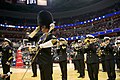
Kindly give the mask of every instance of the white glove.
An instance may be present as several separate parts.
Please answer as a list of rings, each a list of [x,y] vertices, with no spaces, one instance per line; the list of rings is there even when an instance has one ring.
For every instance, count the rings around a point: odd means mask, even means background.
[[[6,62],[7,65],[10,65],[10,62]]]
[[[46,42],[39,45],[40,48],[46,48],[53,47],[53,45],[52,40],[50,40]]]
[[[40,43],[39,48],[43,48],[43,45],[41,44]]]

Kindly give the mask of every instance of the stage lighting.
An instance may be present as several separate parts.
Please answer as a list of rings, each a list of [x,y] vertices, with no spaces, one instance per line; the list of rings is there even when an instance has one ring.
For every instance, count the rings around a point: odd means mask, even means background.
[[[97,20],[97,18],[94,19]]]
[[[90,22],[90,20],[87,21]]]
[[[116,12],[113,13],[116,14]]]
[[[83,22],[86,23],[86,21]]]
[[[105,18],[105,16],[102,16],[102,18]]]
[[[78,39],[78,36],[75,38]]]
[[[101,17],[98,18],[101,19]]]
[[[93,20],[94,19],[91,19],[91,23]]]

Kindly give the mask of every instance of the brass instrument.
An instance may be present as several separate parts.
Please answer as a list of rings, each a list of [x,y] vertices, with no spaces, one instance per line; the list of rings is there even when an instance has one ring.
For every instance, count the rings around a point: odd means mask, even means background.
[[[79,43],[77,42],[72,42],[71,47],[72,45],[72,47],[75,51],[74,52],[74,57],[72,58],[76,58],[77,54],[77,51],[76,50],[79,50]]]
[[[87,37],[84,41],[84,45],[85,43],[84,48],[88,48],[88,47],[90,44],[90,39],[88,38]]]
[[[57,42],[56,46],[59,46],[65,44],[63,45],[67,45],[68,41],[67,42],[64,38],[60,38],[60,40],[57,40]],[[54,42],[55,42],[55,41],[54,40]]]
[[[31,45],[28,49],[30,53],[36,52],[37,51],[37,47],[31,47]]]
[[[84,40],[85,46],[83,47],[88,48],[89,45],[96,42],[98,40],[96,38],[92,39],[87,38]],[[102,51],[100,47],[98,47],[96,51],[97,55],[100,56],[102,55]],[[100,45],[101,45],[101,44],[100,43]]]
[[[89,44],[90,42],[89,38],[86,38],[84,41],[85,44]]]
[[[74,48],[77,50],[79,50],[79,46],[78,43],[75,43]]]
[[[99,48],[98,47],[97,51],[96,51],[98,56],[100,57],[102,54],[102,50]]]
[[[79,49],[79,47],[78,43],[74,43],[73,47],[74,47],[75,50],[80,50]],[[74,57],[75,59],[78,53],[77,52],[77,51],[76,51],[74,53]]]
[[[99,48],[97,51],[98,56],[101,56],[103,53],[103,51]],[[100,45],[100,47],[105,47],[109,44],[108,43],[102,42]]]

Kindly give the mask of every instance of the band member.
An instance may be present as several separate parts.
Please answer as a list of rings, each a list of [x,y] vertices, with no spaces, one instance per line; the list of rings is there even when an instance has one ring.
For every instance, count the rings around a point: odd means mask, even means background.
[[[105,72],[106,72],[105,61],[105,55],[104,50],[102,50],[101,59],[102,67],[102,71]]]
[[[35,48],[33,48],[29,47],[30,54],[32,62],[32,68],[33,76],[31,77],[37,77],[37,57],[35,57],[34,61],[33,59],[34,57],[36,52]]]
[[[110,38],[108,37],[104,37],[104,43],[102,43],[102,47],[103,45],[102,49],[104,50],[105,54],[105,63],[107,74],[109,79],[107,80],[115,80],[116,77],[115,68],[114,53],[113,50],[113,43],[110,42]]]
[[[12,43],[9,39],[5,38],[3,43],[2,44],[2,50],[1,48],[2,52],[2,58],[1,63],[2,61],[3,74],[8,74],[6,73],[10,72],[10,66],[13,59],[12,52]],[[10,80],[10,76],[6,78],[6,80]]]
[[[86,51],[87,49],[87,56],[86,60],[88,73],[90,80],[98,80],[98,76],[99,64],[99,58],[96,52],[96,51],[98,47],[99,46],[95,43],[94,38],[94,36],[92,35],[86,35],[86,36],[88,39],[86,46],[87,45]]]
[[[120,71],[120,40],[117,40],[116,43],[116,59],[117,67]]]
[[[82,42],[81,40],[78,40],[77,44],[75,45],[77,45],[74,50],[76,52],[75,59],[78,71],[79,74],[81,74],[77,77],[80,78],[84,78],[85,76],[85,69],[84,56],[84,47],[83,49],[82,45],[83,47]]]
[[[77,41],[78,40],[74,41],[71,43],[71,47],[74,51],[72,56],[71,54],[72,60],[73,65],[74,63],[74,70],[78,70],[78,64],[76,60],[76,54],[75,49],[77,45]]]
[[[101,49],[101,54],[100,58],[101,58],[102,70],[104,72],[106,72],[105,59],[105,54],[104,50]],[[101,43],[100,42],[100,47],[102,43],[104,43],[103,39]]]
[[[59,64],[61,69],[62,75],[62,80],[67,80],[67,55],[66,51],[67,47],[67,42],[64,38],[60,38],[57,50],[57,54],[59,55]]]
[[[53,62],[52,62],[51,47],[53,47],[53,45],[57,43],[57,40],[55,36],[49,32],[49,31],[51,27],[51,25],[55,24],[53,23],[53,19],[52,14],[48,11],[43,10],[39,12],[37,18],[38,24],[41,28],[42,33],[43,33],[42,37],[39,37],[39,35],[32,38],[35,38],[32,40],[36,40],[39,39],[38,44],[38,45],[40,49],[37,55],[37,64],[39,65],[40,73],[41,80],[53,80],[52,77],[53,70],[52,67]]]

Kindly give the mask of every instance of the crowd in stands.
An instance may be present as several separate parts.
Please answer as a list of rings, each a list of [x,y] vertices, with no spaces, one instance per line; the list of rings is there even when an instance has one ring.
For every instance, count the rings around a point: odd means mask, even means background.
[[[64,38],[68,37],[79,36],[83,35],[84,37],[84,35],[97,32],[104,31],[111,29],[118,28],[120,27],[120,22],[119,24],[120,20],[120,15],[117,15],[109,18],[98,20],[100,21],[91,22],[87,24],[79,25],[67,28],[59,29],[56,30],[55,33],[57,37],[64,37]]]
[[[93,33],[101,31],[103,31],[111,29],[118,28],[120,27],[120,22],[119,24],[120,20],[120,15],[117,15],[107,18],[92,22],[90,22],[85,24],[69,27],[68,27],[60,29],[61,28],[55,29],[54,34],[55,34],[57,38],[62,37],[66,38],[67,37],[79,36],[83,35],[83,36],[87,34]],[[1,36],[0,34],[1,38],[5,38],[3,37],[12,38],[14,39],[12,40],[17,40],[13,38],[15,38],[24,39],[26,36],[25,35],[28,29],[29,28],[14,28],[0,27],[0,31],[2,35]],[[30,28],[32,29],[29,29],[29,32],[31,32],[35,29]],[[5,34],[2,34],[3,33]]]
[[[0,31],[12,31],[21,32],[25,32],[29,30],[30,32],[34,30],[34,28],[18,28],[8,27],[4,27],[0,26]]]
[[[120,19],[120,15],[117,15],[107,18],[96,21],[90,22],[85,24],[69,27],[64,28],[60,29],[55,29],[54,32],[57,38],[62,37],[66,38],[67,37],[79,36],[83,35],[83,36],[90,33],[94,33],[99,31],[103,31],[116,28],[120,27],[120,22],[119,24]],[[62,19],[56,19],[56,24],[57,26],[70,23],[74,23],[82,21],[90,20],[97,17],[102,16],[107,14],[112,13],[116,11],[119,11],[120,10],[119,3],[117,3],[117,4],[110,7],[103,9],[105,10],[95,12],[82,15],[78,16],[70,17],[72,18]],[[27,29],[28,28],[14,28],[0,27],[0,33],[1,33],[0,37],[2,38],[6,37],[9,38],[13,38],[14,41],[14,38],[23,39],[27,36],[25,36]],[[30,32],[31,32],[35,29],[31,29]],[[23,24],[26,24],[24,22],[23,22]],[[9,22],[8,20],[7,22]],[[23,25],[21,25],[23,26],[25,25]]]
[[[89,13],[81,15],[70,17],[68,18],[56,19],[58,23],[56,24],[61,25],[71,23],[80,22],[78,21],[83,21],[90,20],[97,17],[103,16],[107,14],[115,12],[120,10],[120,3],[116,3],[115,5],[111,6],[99,11]]]
[[[28,29],[29,29],[29,32],[31,32],[35,29],[30,28],[32,29],[27,28],[19,28],[5,27],[0,27],[0,34],[1,32],[0,36],[1,38],[0,39],[4,38],[7,37],[5,38],[10,38],[14,41],[20,41],[18,40],[26,38],[26,34]]]

